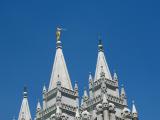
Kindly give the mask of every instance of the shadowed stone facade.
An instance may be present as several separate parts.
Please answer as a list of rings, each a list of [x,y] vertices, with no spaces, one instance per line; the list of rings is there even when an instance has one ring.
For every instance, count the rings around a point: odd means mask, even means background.
[[[39,100],[37,104],[36,114],[34,120],[138,120],[138,114],[134,102],[132,106],[132,112],[129,108],[127,102],[127,98],[124,87],[119,88],[118,77],[116,73],[112,76],[109,69],[104,52],[103,46],[101,40],[99,40],[98,51],[98,55],[96,68],[94,78],[90,72],[89,77],[89,90],[85,89],[80,104],[79,101],[78,85],[76,81],[74,88],[72,88],[71,80],[70,79],[65,61],[62,50],[61,42],[60,39],[61,29],[57,27],[56,36],[57,40],[56,45],[56,53],[55,57],[49,86],[48,91],[45,85],[43,88],[42,98],[43,98],[42,104],[42,108]],[[31,120],[31,117],[28,102],[27,96],[27,92],[28,91],[24,90],[24,95],[22,104],[18,120]]]

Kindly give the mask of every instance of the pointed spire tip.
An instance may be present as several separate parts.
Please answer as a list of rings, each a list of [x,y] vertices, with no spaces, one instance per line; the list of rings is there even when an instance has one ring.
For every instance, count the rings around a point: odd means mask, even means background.
[[[102,51],[103,53],[103,47],[102,40],[100,38],[99,41],[98,48],[99,52]]]
[[[28,87],[24,86],[23,93],[23,97],[26,98],[27,96],[27,88]]]

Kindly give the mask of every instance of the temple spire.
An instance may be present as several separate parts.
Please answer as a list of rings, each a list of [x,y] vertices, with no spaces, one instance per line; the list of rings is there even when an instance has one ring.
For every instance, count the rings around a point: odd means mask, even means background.
[[[66,64],[62,50],[60,38],[61,32],[62,29],[58,28],[57,29],[56,33],[57,47],[55,57],[52,71],[51,78],[50,77],[49,91],[57,87],[56,86],[57,81],[61,81],[62,87],[64,87],[68,89],[73,90],[72,87],[70,78],[67,68]]]
[[[22,120],[23,119],[27,120],[31,120],[31,116],[28,102],[27,93],[27,89],[28,88],[24,87],[23,96],[23,98],[20,111],[19,114],[18,120]]]
[[[95,79],[94,77],[95,81],[99,79],[100,79],[101,73],[100,75],[101,71],[101,67],[103,67],[103,70],[106,78],[111,80],[112,79],[108,65],[104,54],[104,51],[101,39],[99,40],[98,49],[98,55],[96,68],[95,75]]]

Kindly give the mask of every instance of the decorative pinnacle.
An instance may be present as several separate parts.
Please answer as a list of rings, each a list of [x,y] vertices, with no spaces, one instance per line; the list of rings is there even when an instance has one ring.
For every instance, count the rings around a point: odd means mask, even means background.
[[[118,80],[118,77],[116,71],[114,69],[114,73],[113,78],[114,80]]]
[[[121,88],[121,95],[122,97],[126,97],[125,88],[124,90],[124,85],[122,83]]]
[[[43,89],[43,93],[45,93],[47,90],[45,85],[44,83]]]
[[[77,90],[78,90],[78,82],[76,80],[75,83],[74,89]]]
[[[132,102],[132,110],[133,118],[137,118],[138,117],[138,113],[136,109],[134,99]]]
[[[37,106],[37,110],[38,112],[41,108],[40,102],[38,98]]]
[[[87,99],[88,98],[87,89],[85,85],[84,89],[84,93],[83,97]]]
[[[27,87],[25,85],[23,92],[23,97],[26,98],[27,98]]]
[[[92,79],[92,74],[93,73],[89,72],[89,82],[92,82],[93,78]]]
[[[101,50],[103,52],[104,51],[103,48],[102,41],[103,40],[99,39],[98,49],[99,53]]]

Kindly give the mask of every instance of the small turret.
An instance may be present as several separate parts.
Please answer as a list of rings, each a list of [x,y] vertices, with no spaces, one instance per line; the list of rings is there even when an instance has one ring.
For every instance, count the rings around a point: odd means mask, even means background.
[[[89,95],[90,99],[93,99],[94,97],[94,82],[91,72],[89,72],[89,80],[88,78],[89,84]]]
[[[77,91],[78,91],[78,85],[76,80],[75,83],[74,90]]]
[[[127,105],[127,97],[125,91],[123,83],[121,86],[121,97],[124,101],[124,105],[128,106]]]
[[[117,81],[118,79],[117,73],[114,71],[113,80]]]
[[[114,71],[113,78],[114,82],[115,80],[117,85],[116,90],[116,96],[119,97],[119,86],[117,73]]]
[[[36,111],[39,112],[41,109],[40,101],[38,100]]]
[[[43,96],[42,94],[43,100],[43,109],[45,110],[47,106],[45,95],[47,92],[47,90],[45,84],[44,84],[42,92]]]
[[[84,92],[83,97],[84,101],[88,100],[88,96],[86,87],[84,87]]]
[[[133,100],[132,102],[132,114],[133,120],[138,120],[138,113],[135,106],[135,102]]]
[[[93,79],[92,74],[93,73],[89,72],[89,82],[93,82]]]
[[[83,97],[81,100],[81,107],[83,107],[84,103]]]
[[[121,97],[124,98],[126,97],[125,88],[124,90],[124,85],[122,83],[121,88]]]
[[[75,82],[74,91],[77,97],[79,96],[78,88],[78,84],[76,80]]]
[[[44,83],[43,90],[43,94],[47,92],[47,90],[45,85]]]
[[[93,78],[91,72],[89,72],[89,80],[88,78],[89,82],[89,89],[92,89],[93,87]]]

